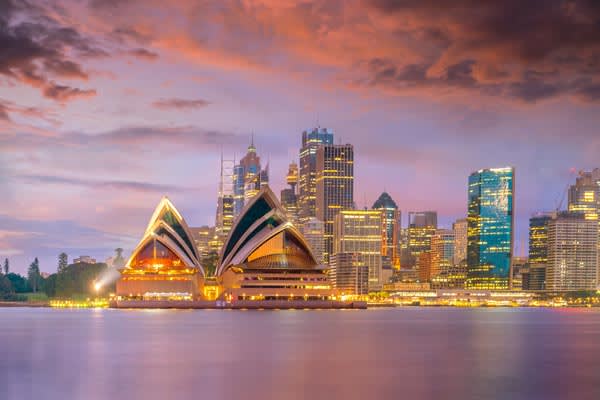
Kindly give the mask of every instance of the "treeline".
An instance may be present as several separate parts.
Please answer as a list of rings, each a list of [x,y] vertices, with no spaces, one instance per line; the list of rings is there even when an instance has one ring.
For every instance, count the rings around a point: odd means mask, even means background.
[[[94,288],[94,283],[109,267],[104,263],[89,264],[87,263],[78,263],[76,264],[71,264],[67,266],[59,272],[51,275],[45,279],[44,290],[49,297],[69,298],[78,296],[85,297],[93,296],[97,294]],[[114,283],[102,288],[103,293],[114,292],[115,287]]]
[[[49,297],[63,298],[84,297],[96,296],[94,284],[97,278],[107,270],[108,266],[104,263],[89,264],[87,263],[67,264],[66,254],[61,254],[57,273],[52,274],[45,278],[39,273],[39,263],[37,257],[29,268],[27,277],[11,272],[8,260],[6,260],[0,273],[0,300],[11,301],[27,301],[26,293],[44,293]],[[102,288],[102,294],[115,291],[114,283]]]

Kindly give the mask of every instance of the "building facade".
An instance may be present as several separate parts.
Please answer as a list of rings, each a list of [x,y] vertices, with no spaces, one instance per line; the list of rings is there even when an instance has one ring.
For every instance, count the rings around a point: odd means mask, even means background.
[[[466,287],[472,289],[508,289],[511,285],[512,273],[511,262],[513,254],[514,206],[514,167],[483,169],[470,175],[468,193],[468,226],[467,263],[468,269]]]
[[[300,225],[301,232],[312,250],[315,257],[320,264],[324,264],[324,259],[323,257],[325,245],[324,234],[324,223],[315,217],[312,217],[305,220],[303,224]]]
[[[575,184],[569,188],[569,197],[568,211],[582,213],[586,219],[595,221],[600,225],[600,167],[589,172],[580,171]],[[600,237],[599,235],[598,244],[600,255]],[[599,266],[598,277],[600,278],[600,259]],[[598,284],[600,287],[600,280]]]
[[[455,266],[462,262],[466,262],[467,254],[467,231],[468,223],[466,218],[456,220],[453,224],[454,240],[454,258],[453,262]]]
[[[333,133],[330,129],[317,127],[313,129],[302,132],[302,144],[299,155],[298,192],[298,198],[299,216],[302,221],[309,218],[316,216],[316,209],[317,149],[322,145],[333,145]]]
[[[395,269],[398,269],[400,265],[400,258],[399,254],[400,246],[400,235],[399,231],[401,224],[401,212],[392,197],[386,192],[383,192],[375,202],[372,207],[372,209],[381,211],[383,218],[384,239],[382,253],[385,256],[389,257],[392,265]]]
[[[538,213],[530,217],[529,224],[529,269],[527,278],[523,282],[523,290],[537,290],[535,291],[545,290],[546,286],[546,270],[548,263],[548,229],[549,223],[555,215],[555,213]]]
[[[299,213],[297,189],[298,177],[298,165],[293,161],[289,166],[286,180],[289,186],[289,187],[282,190],[280,196],[281,205],[285,210],[289,219],[299,227]]]
[[[582,290],[595,290],[597,285],[598,263],[598,224],[596,220],[586,219],[585,215],[581,213],[560,212],[548,224],[548,262],[546,270],[546,290],[557,291]]]
[[[263,186],[267,185],[269,180],[268,167],[263,170],[261,167],[261,162],[256,149],[253,139],[252,142],[248,148],[245,156],[241,159],[239,163],[234,166],[233,175],[233,203],[233,211],[234,217],[237,217],[241,212],[246,202],[256,195]]]
[[[454,264],[454,252],[455,236],[453,230],[438,229],[431,239],[431,271],[430,275],[432,279],[442,273],[447,274],[451,269]]]
[[[322,145],[317,148],[316,179],[316,217],[324,222],[324,237],[325,241],[324,256],[324,261],[328,263],[333,250],[333,234],[335,218],[340,211],[352,209],[354,205],[354,152],[352,145]]]
[[[368,295],[369,291],[369,268],[363,260],[363,255],[359,253],[334,253],[331,257],[329,276],[333,285],[338,291],[340,295]]]
[[[335,219],[334,232],[334,245],[332,254],[343,253],[347,253],[360,254],[365,265],[368,265],[368,281],[370,290],[380,290],[384,283],[383,270],[383,259],[382,250],[383,236],[382,232],[383,220],[383,216],[382,211],[376,210],[344,210],[339,212]]]
[[[419,212],[408,212],[408,226],[407,230],[408,238],[408,244],[407,242],[409,256],[406,261],[414,266],[421,252],[432,250],[431,249],[431,239],[437,229],[437,212],[433,211],[423,211]]]

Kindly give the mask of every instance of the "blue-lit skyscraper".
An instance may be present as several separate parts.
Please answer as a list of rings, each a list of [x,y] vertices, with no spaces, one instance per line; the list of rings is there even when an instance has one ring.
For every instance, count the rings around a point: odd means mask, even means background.
[[[509,289],[511,284],[511,261],[513,250],[514,208],[514,168],[504,168],[485,169],[472,173],[469,178],[468,203],[467,279],[466,284],[467,288],[488,289]]]

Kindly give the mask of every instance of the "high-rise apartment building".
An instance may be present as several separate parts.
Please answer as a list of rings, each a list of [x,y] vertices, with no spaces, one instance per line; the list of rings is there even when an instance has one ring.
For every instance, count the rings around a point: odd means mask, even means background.
[[[598,267],[598,224],[596,220],[588,219],[581,213],[562,212],[548,222],[548,264],[546,270],[546,290],[558,291],[577,290],[596,290]]]
[[[316,259],[320,264],[324,263],[323,255],[325,243],[324,238],[324,223],[315,217],[311,217],[304,221],[300,226],[301,231],[306,241],[309,245]]]
[[[338,289],[341,295],[368,295],[369,291],[368,279],[369,269],[363,260],[363,255],[359,253],[334,253],[331,257],[330,267],[328,275],[334,288]]]
[[[383,281],[382,264],[382,244],[383,240],[382,233],[382,212],[377,210],[343,210],[338,213],[335,220],[334,233],[335,240],[333,254],[346,253],[356,253],[362,255],[362,260],[368,267],[369,272],[368,277],[370,290],[379,290],[385,282]]]
[[[317,157],[317,148],[322,145],[333,145],[333,132],[326,128],[322,128],[318,127],[311,130],[307,130],[302,133],[302,145],[299,156],[300,161],[298,179],[298,198],[299,216],[302,220],[316,216],[316,201]]]
[[[408,212],[408,227],[407,231],[408,235],[408,252],[410,256],[407,261],[412,263],[413,266],[422,252],[431,250],[431,239],[437,229],[437,212],[431,211],[424,211],[420,212]]]
[[[467,264],[468,270],[466,284],[467,288],[484,289],[506,289],[510,288],[512,276],[511,263],[513,252],[514,208],[514,168],[507,168],[482,169],[470,175],[468,193],[468,227]]]
[[[400,263],[399,251],[400,241],[400,236],[399,232],[401,224],[401,213],[397,205],[390,195],[386,192],[383,192],[375,202],[372,207],[372,209],[381,211],[383,216],[384,240],[382,252],[383,255],[388,257],[395,268],[398,268]]]
[[[456,220],[453,224],[454,240],[454,254],[453,261],[454,265],[458,265],[465,260],[466,263],[467,253],[467,228],[468,224],[466,218]]]
[[[569,188],[568,205],[568,211],[582,213],[586,219],[595,221],[600,225],[600,168],[596,168],[590,172],[580,171],[575,184]],[[597,243],[600,258],[600,235]],[[600,259],[598,262],[599,266],[598,276],[600,280]],[[600,286],[600,281],[596,283]]]
[[[341,210],[352,209],[354,204],[353,194],[354,190],[354,153],[352,145],[322,145],[317,148],[316,179],[316,217],[324,222],[325,234],[324,233],[325,242],[324,259],[327,264],[333,249],[333,231],[335,218]]]

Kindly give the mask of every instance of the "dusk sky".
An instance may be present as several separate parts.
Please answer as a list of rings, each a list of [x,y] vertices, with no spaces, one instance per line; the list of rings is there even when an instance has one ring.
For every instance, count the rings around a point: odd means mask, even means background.
[[[70,258],[88,254],[104,261],[118,246],[130,253],[162,195],[168,195],[190,226],[214,224],[220,155],[242,157],[253,133],[263,163],[270,159],[271,185],[277,194],[283,186],[288,163],[297,159],[302,131],[317,124],[334,130],[336,141],[355,145],[355,199],[358,206],[371,205],[384,189],[389,192],[402,210],[404,226],[406,211],[437,210],[442,227],[466,215],[468,175],[476,169],[511,165],[516,168],[516,254],[526,253],[528,215],[536,211],[556,209],[566,185],[575,180],[572,171],[600,166],[600,3],[591,1],[523,0],[488,1],[484,0],[245,1],[85,0],[0,0],[0,223],[0,258],[9,257],[13,271],[23,273],[36,255],[42,271],[55,272],[58,252],[66,251]]]

